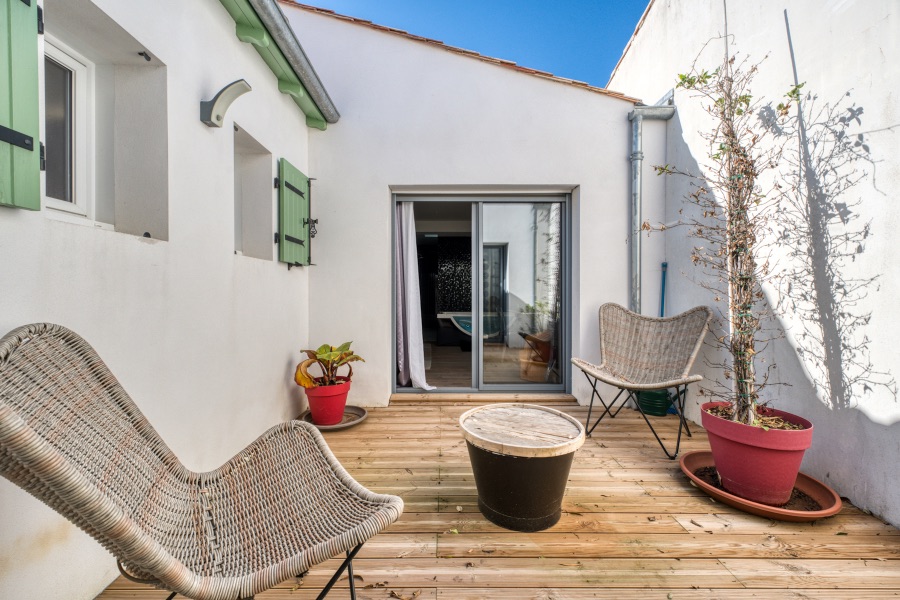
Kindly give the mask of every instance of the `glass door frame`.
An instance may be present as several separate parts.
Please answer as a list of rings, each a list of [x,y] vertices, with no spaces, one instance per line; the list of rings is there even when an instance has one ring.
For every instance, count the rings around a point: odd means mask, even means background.
[[[570,360],[572,311],[571,192],[486,194],[444,193],[436,194],[394,192],[392,196],[391,209],[391,247],[392,345],[392,393],[430,393],[417,388],[398,387],[396,344],[397,327],[396,316],[397,301],[396,278],[396,258],[395,254],[397,233],[396,208],[400,202],[471,202],[472,217],[471,236],[472,276],[472,327],[471,388],[438,388],[431,393],[571,393],[570,371],[568,367]],[[483,369],[484,341],[482,336],[483,268],[483,208],[486,203],[531,204],[554,203],[559,203],[561,208],[560,255],[561,262],[560,275],[561,301],[560,339],[558,363],[561,382],[557,384],[542,383],[485,383]]]

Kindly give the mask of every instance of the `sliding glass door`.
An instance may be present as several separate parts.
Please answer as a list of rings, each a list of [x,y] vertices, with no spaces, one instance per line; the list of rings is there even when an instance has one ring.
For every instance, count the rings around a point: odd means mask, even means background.
[[[394,196],[398,205],[413,209],[415,221],[395,228],[395,233],[406,233],[395,245],[408,257],[418,256],[418,260],[395,261],[395,268],[406,272],[418,262],[418,294],[404,288],[400,278],[395,278],[395,314],[408,316],[421,308],[423,350],[401,356],[394,362],[398,368],[420,356],[426,384],[445,391],[564,391],[567,358],[568,307],[568,196]],[[421,387],[398,378],[397,391],[421,391]],[[417,330],[407,326],[397,333]]]
[[[482,202],[480,225],[482,309],[481,364],[481,386],[499,385],[520,388],[539,386],[557,386],[563,383],[560,361],[563,347],[563,222],[564,204],[560,202],[505,202]]]

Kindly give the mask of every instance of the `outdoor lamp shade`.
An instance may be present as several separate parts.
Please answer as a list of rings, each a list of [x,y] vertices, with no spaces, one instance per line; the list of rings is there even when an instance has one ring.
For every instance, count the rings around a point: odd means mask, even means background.
[[[241,79],[231,83],[226,86],[219,91],[212,100],[206,101],[201,101],[201,112],[200,117],[202,122],[210,127],[222,127],[225,114],[232,103],[240,96],[247,92],[251,91],[251,87],[245,80]]]

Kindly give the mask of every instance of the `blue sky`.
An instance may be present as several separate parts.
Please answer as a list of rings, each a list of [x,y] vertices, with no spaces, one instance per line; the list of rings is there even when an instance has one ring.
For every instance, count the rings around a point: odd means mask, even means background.
[[[489,56],[513,61],[524,66],[553,73],[558,76],[579,80],[600,87],[605,86],[611,73],[649,0],[299,0],[305,3],[434,39]]]

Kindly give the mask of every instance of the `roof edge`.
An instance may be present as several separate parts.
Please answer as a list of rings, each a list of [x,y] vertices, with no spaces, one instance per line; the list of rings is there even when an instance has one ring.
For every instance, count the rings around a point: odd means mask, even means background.
[[[248,0],[275,41],[277,45],[328,123],[336,123],[341,116],[311,63],[305,53],[293,29],[287,21],[278,4],[278,0]]]
[[[296,0],[266,0],[290,6],[313,13],[345,21],[402,37],[412,41],[428,44],[436,48],[529,75],[560,83],[634,104],[639,104],[640,100],[615,91],[590,85],[584,82],[557,76],[550,73],[517,65],[515,62],[486,56],[476,52],[448,45],[440,41],[415,35],[402,30],[376,24],[371,21],[340,14],[334,11],[300,3]]]
[[[623,60],[631,47],[631,45],[645,21],[648,14],[655,2],[655,0],[649,0],[648,4],[644,11],[626,45],[623,50],[622,54],[617,62],[608,79],[607,86],[611,82]]]

